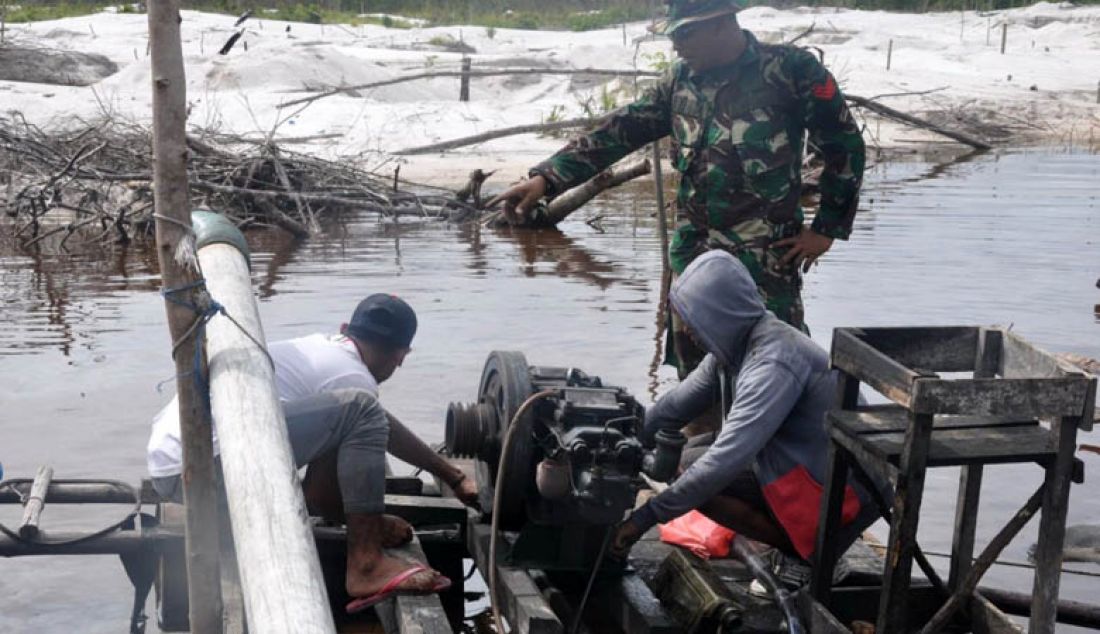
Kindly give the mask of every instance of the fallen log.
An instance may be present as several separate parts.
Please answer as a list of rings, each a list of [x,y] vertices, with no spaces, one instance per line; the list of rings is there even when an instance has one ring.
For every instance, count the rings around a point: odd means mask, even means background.
[[[607,169],[581,185],[559,196],[544,206],[540,206],[535,209],[532,216],[518,223],[510,222],[502,212],[494,212],[485,218],[484,223],[491,226],[518,225],[529,227],[554,227],[577,209],[605,190],[610,189],[651,172],[652,165],[647,158],[631,164]]]
[[[991,150],[992,146],[977,138],[967,134],[939,126],[930,122],[889,107],[870,99],[851,94],[845,94],[846,100],[852,104],[872,111],[885,117],[897,120],[916,127],[929,130],[980,150]]]

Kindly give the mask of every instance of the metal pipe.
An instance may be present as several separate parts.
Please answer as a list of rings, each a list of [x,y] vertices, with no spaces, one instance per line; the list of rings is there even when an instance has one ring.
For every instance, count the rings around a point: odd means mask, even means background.
[[[160,527],[148,527],[138,530],[122,530],[90,540],[80,541],[87,533],[67,532],[52,532],[48,535],[52,541],[73,543],[52,544],[48,542],[24,542],[0,533],[0,556],[5,557],[58,555],[122,555],[140,551],[146,549],[159,547],[168,542],[182,540],[184,536],[181,530],[173,530]]]
[[[55,504],[77,504],[84,503],[107,504],[134,504],[133,490],[121,483],[71,480],[60,479],[50,481],[45,498]],[[23,498],[30,495],[32,483],[29,479],[4,481],[4,486],[0,491],[0,504],[21,503]],[[156,500],[150,500],[143,495],[142,503],[152,503]]]

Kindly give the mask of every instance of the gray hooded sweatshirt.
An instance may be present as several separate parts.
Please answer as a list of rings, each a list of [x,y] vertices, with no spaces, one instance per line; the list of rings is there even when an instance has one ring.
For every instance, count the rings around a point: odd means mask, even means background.
[[[740,472],[753,468],[770,509],[802,556],[808,559],[812,553],[829,443],[824,419],[835,398],[836,380],[825,351],[800,331],[779,320],[765,308],[755,282],[743,264],[725,251],[713,250],[695,259],[671,288],[671,306],[685,322],[708,355],[685,380],[659,400],[646,414],[645,437],[650,438],[660,429],[677,429],[705,411],[713,402],[723,376],[735,397],[713,444],[668,489],[639,508],[630,520],[644,531],[657,522],[666,522],[702,505],[725,489]],[[870,496],[858,484],[847,488],[842,518],[851,540],[876,518]]]

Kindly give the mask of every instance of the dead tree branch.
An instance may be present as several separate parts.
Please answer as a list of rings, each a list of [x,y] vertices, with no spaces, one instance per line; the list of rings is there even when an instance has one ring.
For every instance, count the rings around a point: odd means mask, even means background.
[[[986,150],[993,149],[991,145],[977,138],[965,133],[944,128],[930,122],[894,109],[872,100],[852,94],[846,94],[845,97],[848,102],[876,113],[882,116],[900,121],[916,127],[929,130],[980,150]]]
[[[484,77],[539,74],[546,75],[589,75],[615,77],[658,77],[660,73],[653,71],[646,71],[631,69],[618,70],[589,68],[578,69],[516,68],[514,69],[492,69],[472,71],[437,71],[413,74],[364,84],[338,87],[318,94],[282,103],[277,107],[281,109],[297,105],[310,103],[325,98],[344,93],[387,86],[417,80],[450,77]]]
[[[498,129],[474,135],[459,138],[443,142],[399,150],[394,154],[401,155],[411,155],[433,153],[484,142],[498,138],[522,134],[548,132],[560,130],[590,126],[601,120],[597,118],[580,118],[569,120],[537,124],[529,124]]]

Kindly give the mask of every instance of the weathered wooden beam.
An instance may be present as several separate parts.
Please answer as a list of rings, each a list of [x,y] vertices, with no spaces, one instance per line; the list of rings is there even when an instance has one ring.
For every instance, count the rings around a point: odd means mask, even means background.
[[[498,597],[503,616],[511,626],[513,632],[520,634],[561,634],[565,631],[561,622],[554,613],[529,575],[524,570],[498,565]],[[483,576],[488,577],[490,539],[490,527],[471,519],[467,529],[468,548]]]
[[[437,594],[400,594],[376,605],[375,610],[388,634],[452,634],[453,631]],[[427,559],[419,542],[414,535],[413,541],[403,547],[390,549],[391,553],[404,559],[427,564]]]
[[[846,432],[860,435],[894,433],[904,433],[908,424],[908,409],[892,404],[861,406],[853,410],[834,410],[829,413],[829,420],[842,427]],[[1039,423],[1037,419],[1023,419],[1012,416],[1001,416],[946,415],[934,417],[934,429],[938,431],[952,429],[979,429],[990,428],[1005,429],[1015,427],[1037,427]]]
[[[913,556],[916,549],[916,535],[924,489],[929,443],[932,430],[932,416],[913,413],[907,430],[900,459],[894,498],[882,592],[876,630],[883,632],[906,632],[908,615],[906,607],[907,595],[910,587]]]
[[[209,357],[211,406],[218,425],[222,469],[250,631],[268,633],[333,632],[335,628],[315,545],[281,407],[274,382],[274,369],[264,347],[264,336],[253,292],[243,238],[225,218],[197,211],[198,255],[210,294],[224,307],[224,313],[214,316],[207,325],[207,352]]]
[[[963,580],[972,566],[977,519],[979,507],[983,469],[983,464],[963,465],[960,471],[959,486],[956,503],[956,512],[948,582],[948,588],[953,592],[959,589]]]
[[[866,328],[861,330],[862,339],[874,348],[905,367],[935,372],[960,372],[973,370],[979,337],[979,328],[972,326],[942,326],[938,327],[900,327]]]
[[[38,537],[40,517],[44,507],[50,482],[53,476],[53,468],[44,465],[39,467],[31,487],[30,492],[24,507],[24,511],[18,532],[23,539],[33,540]]]
[[[1004,356],[1004,342],[1003,331],[999,329],[982,327],[980,331],[978,343],[975,353],[974,374],[975,378],[991,378],[997,376]]]
[[[1081,373],[1070,365],[1062,362],[1055,357],[1036,347],[1013,332],[1005,330],[1002,335],[1003,341],[1003,352],[999,366],[1000,374],[1006,378],[1058,378]]]
[[[829,442],[827,468],[824,481],[824,489],[819,504],[819,522],[815,539],[815,549],[813,562],[810,593],[813,599],[826,607],[830,606],[830,597],[833,581],[833,572],[840,554],[838,549],[837,536],[841,527],[841,513],[848,480],[850,458],[848,452],[833,442]],[[846,376],[844,380],[855,381],[850,377]]]
[[[1058,455],[1053,463],[1047,466],[1043,486],[1044,492],[1035,557],[1036,570],[1033,589],[1032,613],[1029,622],[1029,634],[1053,634],[1055,630],[1056,614],[1056,604],[1059,592],[1070,484],[1072,479],[1077,430],[1080,425],[1080,417],[1065,417],[1051,423],[1055,434]]]
[[[914,382],[920,375],[881,353],[861,338],[859,329],[838,328],[834,332],[832,343],[831,362],[833,366],[865,383],[899,405],[907,408],[910,403],[910,391]]]
[[[203,317],[192,307],[201,305],[203,290],[192,236],[188,187],[186,128],[187,109],[185,75],[180,34],[179,0],[154,0],[148,4],[149,45],[151,59],[153,125],[152,130],[155,221],[158,256],[175,367],[178,400],[182,454],[182,481],[186,515],[188,589],[191,630],[200,634],[218,632],[222,629],[217,508],[217,489],[214,466],[211,415],[199,379],[206,371],[197,325]]]
[[[1056,416],[1080,416],[1090,382],[1081,376],[1076,377],[1012,379],[999,378],[948,380],[918,378],[912,388],[911,410],[931,414],[976,414],[1025,418],[1042,418]]]

